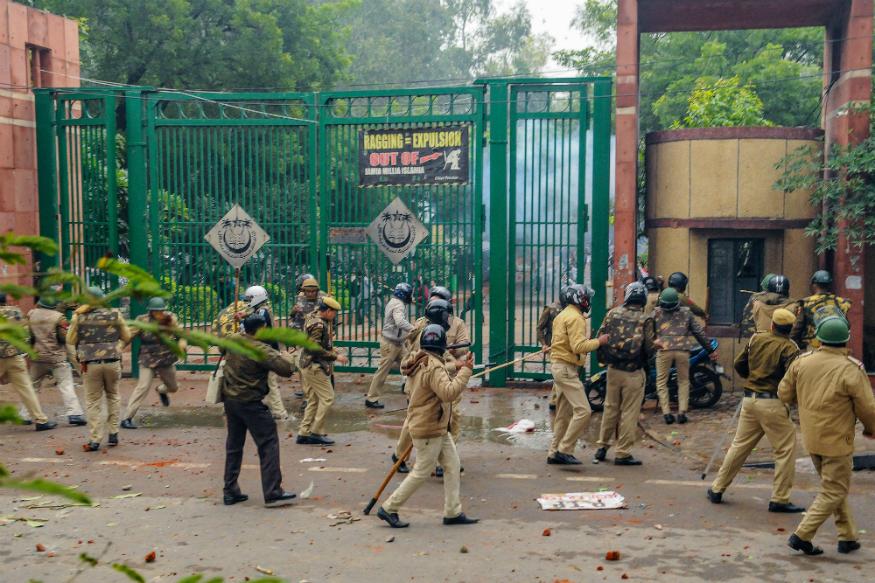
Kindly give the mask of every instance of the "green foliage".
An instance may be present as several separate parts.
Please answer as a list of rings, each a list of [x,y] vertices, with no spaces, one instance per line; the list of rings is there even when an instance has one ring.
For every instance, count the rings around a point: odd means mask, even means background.
[[[21,420],[19,416],[15,407],[11,405],[4,405],[0,407],[0,424],[10,424],[8,423],[20,424]]]
[[[170,310],[174,312],[182,322],[188,322],[195,323],[212,321],[218,311],[222,308],[216,291],[207,285],[178,285],[174,287],[173,294],[170,300]]]
[[[316,350],[320,347],[310,340],[307,334],[298,330],[279,327],[281,328],[263,328],[258,331],[255,336],[256,339],[267,342],[278,342],[287,346],[298,346],[309,349]]]
[[[769,126],[774,124],[763,118],[763,104],[750,85],[740,86],[740,79],[736,76],[728,79],[718,79],[712,83],[703,79],[699,79],[695,88],[689,98],[687,112],[683,119],[673,122],[672,128],[732,127],[745,126]]]
[[[280,284],[273,282],[268,282],[263,284],[263,286],[267,291],[272,305],[283,306],[287,305],[287,295],[285,287]]]
[[[145,583],[145,580],[143,576],[133,569],[124,564],[114,563],[112,566],[112,568],[121,573],[127,576],[129,579],[138,583]]]
[[[39,478],[31,480],[25,480],[15,479],[8,476],[4,476],[0,478],[0,488],[8,488],[33,492],[43,494],[64,497],[78,504],[85,505],[91,505],[91,499],[85,494],[67,486]]]
[[[783,172],[774,186],[786,192],[809,191],[811,203],[819,211],[806,230],[807,235],[816,238],[818,253],[835,250],[841,242],[842,235],[847,246],[858,250],[875,244],[875,183],[872,179],[875,173],[875,109],[870,103],[866,109],[870,118],[870,133],[868,138],[855,146],[845,146],[833,145],[824,165],[824,156],[821,147],[804,146],[792,152],[775,166]],[[855,111],[844,111],[839,115],[853,115]]]
[[[19,247],[29,249],[32,251],[46,255],[55,255],[57,252],[57,246],[54,241],[45,237],[26,235],[17,235],[10,231],[4,233],[0,233],[0,261],[10,265],[19,264],[24,264],[26,261],[25,257],[19,252],[10,248],[15,247]]]

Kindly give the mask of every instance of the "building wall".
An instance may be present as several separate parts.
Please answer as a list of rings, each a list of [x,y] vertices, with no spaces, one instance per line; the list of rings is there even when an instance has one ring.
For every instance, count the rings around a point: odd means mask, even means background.
[[[809,145],[819,148],[820,130],[781,128],[711,128],[658,132],[648,135],[646,152],[647,174],[647,232],[649,239],[649,268],[651,273],[666,276],[675,271],[685,272],[690,278],[688,293],[693,300],[708,309],[708,239],[764,238],[764,273],[782,273],[791,280],[791,297],[807,296],[809,276],[816,268],[814,240],[804,235],[804,226],[815,216],[806,192],[782,193],[772,187],[781,172],[774,167],[784,156],[799,147]],[[729,371],[739,346],[737,329],[723,326],[711,326],[708,333],[721,339],[721,362]]]
[[[34,98],[31,89],[35,86],[78,86],[80,69],[78,27],[77,22],[7,0],[0,0],[0,233],[12,230],[19,234],[39,234],[39,218],[36,164]],[[26,284],[31,282],[32,265],[0,266],[0,281]],[[42,66],[32,67],[29,61],[35,51],[39,52]]]

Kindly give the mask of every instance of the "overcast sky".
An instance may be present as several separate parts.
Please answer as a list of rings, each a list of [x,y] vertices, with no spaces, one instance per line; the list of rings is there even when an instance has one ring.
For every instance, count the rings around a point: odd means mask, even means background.
[[[581,33],[571,30],[570,25],[576,11],[576,7],[583,4],[583,0],[524,0],[533,18],[533,26],[536,33],[546,32],[555,39],[555,50],[579,48],[581,44]],[[518,0],[496,0],[497,7],[502,11],[515,4]],[[547,69],[558,69],[558,65],[551,61],[548,65]]]

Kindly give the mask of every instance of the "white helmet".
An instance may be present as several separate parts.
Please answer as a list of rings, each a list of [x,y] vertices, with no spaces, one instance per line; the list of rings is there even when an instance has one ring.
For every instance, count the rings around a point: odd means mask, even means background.
[[[267,290],[261,286],[255,285],[247,288],[244,293],[243,301],[247,302],[250,308],[254,308],[268,301],[269,298]]]

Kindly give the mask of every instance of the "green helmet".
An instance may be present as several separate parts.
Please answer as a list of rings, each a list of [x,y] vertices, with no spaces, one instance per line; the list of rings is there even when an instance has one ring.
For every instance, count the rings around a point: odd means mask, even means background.
[[[770,281],[777,274],[771,273],[769,273],[765,275],[761,281],[761,291],[768,291],[768,285]]]
[[[824,285],[829,285],[833,283],[833,279],[831,275],[828,271],[824,270],[817,270],[813,275],[811,279],[811,283],[815,284]]]
[[[56,299],[49,297],[41,296],[37,303],[38,306],[49,309],[53,309],[57,307],[58,303]]]
[[[100,288],[95,286],[91,286],[87,288],[87,292],[91,295],[98,299],[101,299],[105,297],[105,292]]]
[[[166,309],[167,305],[165,301],[162,297],[153,297],[148,301],[147,308],[148,311],[162,311]]]
[[[673,288],[667,288],[660,293],[659,302],[660,307],[669,310],[673,310],[679,307],[679,293]]]
[[[839,345],[847,343],[850,337],[850,332],[848,323],[844,318],[837,316],[831,316],[824,319],[817,325],[816,332],[816,337],[821,343],[826,344]]]

